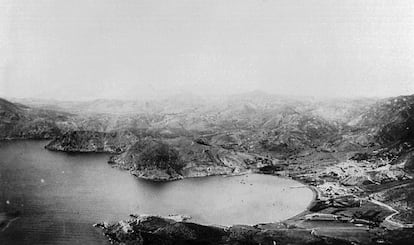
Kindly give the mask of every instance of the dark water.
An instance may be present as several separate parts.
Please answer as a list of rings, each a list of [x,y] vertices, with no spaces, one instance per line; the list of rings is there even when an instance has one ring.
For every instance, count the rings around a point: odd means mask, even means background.
[[[15,141],[13,142],[0,142],[0,224],[0,244],[109,244],[99,230],[91,225],[101,221],[115,221],[127,218],[130,213],[162,214],[183,214],[192,216],[194,221],[206,224],[220,224],[224,225],[240,223],[251,224],[281,220],[288,218],[304,210],[312,198],[312,192],[306,188],[290,188],[302,185],[291,180],[255,174],[235,177],[213,177],[185,180],[167,183],[154,183],[137,179],[127,172],[112,168],[106,163],[108,156],[104,154],[72,154],[48,151],[43,148],[45,141]]]

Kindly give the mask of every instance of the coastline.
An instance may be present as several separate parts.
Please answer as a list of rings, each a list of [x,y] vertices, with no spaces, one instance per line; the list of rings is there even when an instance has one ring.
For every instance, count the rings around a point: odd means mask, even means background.
[[[280,222],[289,222],[289,223],[293,222],[297,222],[302,219],[304,218],[304,216],[310,213],[311,213],[310,208],[316,204],[318,199],[319,199],[320,193],[320,192],[316,187],[309,185],[304,182],[299,181],[293,178],[291,178],[291,179],[303,184],[304,186],[305,187],[311,190],[313,194],[313,198],[312,199],[304,211],[300,212],[300,213],[282,221]]]
[[[339,239],[342,243],[347,242],[353,244],[357,241],[364,244],[370,239],[379,239],[379,242],[385,236],[389,236],[393,230],[399,231],[406,228],[411,229],[411,224],[402,224],[391,220],[393,216],[399,212],[387,205],[375,200],[367,200],[367,198],[357,196],[351,192],[347,192],[336,197],[331,196],[327,193],[326,199],[321,200],[323,191],[316,186],[301,178],[292,173],[288,175],[279,175],[276,173],[265,173],[258,171],[253,172],[257,174],[271,175],[296,181],[302,185],[304,185],[296,188],[309,188],[312,192],[312,199],[305,209],[301,212],[287,219],[278,222],[260,223],[253,225],[232,225],[228,226],[214,225],[203,226],[203,225],[189,221],[175,222],[175,223],[186,226],[187,222],[197,226],[221,228],[225,231],[229,231],[241,229],[246,230],[257,229],[257,232],[281,232],[282,236],[288,236],[290,230],[299,232],[304,232],[315,239]],[[323,202],[343,197],[353,197],[364,202],[356,209],[351,206],[344,208],[345,212],[349,212],[349,215],[355,215],[358,211],[369,210],[376,207],[381,207],[393,212],[382,218],[380,222],[375,225],[373,221],[369,220],[353,218],[337,218],[326,221],[312,220],[305,219],[305,216],[312,213],[318,213],[309,209]],[[113,224],[106,227],[102,227],[106,236],[115,235],[119,230],[113,231],[119,224]],[[327,215],[338,217],[334,211],[327,211]],[[394,226],[394,228],[384,225],[385,221]],[[349,236],[344,236],[343,231],[349,232]],[[225,174],[224,177],[231,177],[235,175]],[[163,219],[163,217],[155,216],[148,216],[151,218],[157,217]],[[139,222],[134,219],[129,222]],[[243,175],[248,173],[242,173],[237,175]],[[296,239],[303,235],[297,235]],[[196,176],[199,177],[208,177],[206,176]]]
[[[251,229],[259,227],[274,227],[269,230],[280,230],[278,227],[282,224],[304,230],[310,233],[315,229],[319,232],[325,230],[325,231],[330,229],[329,222],[325,225],[304,221],[304,216],[312,212],[309,209],[316,204],[322,195],[323,191],[306,179],[301,178],[299,174],[293,171],[287,171],[287,174],[278,174],[278,172],[268,173],[261,172],[259,169],[248,169],[250,170],[235,173],[217,174],[202,175],[196,176],[185,177],[178,179],[173,179],[159,180],[162,181],[173,181],[188,178],[197,178],[213,176],[218,176],[229,177],[240,176],[252,173],[275,176],[281,178],[293,180],[304,186],[296,187],[298,188],[302,188],[306,187],[312,191],[312,199],[306,208],[301,212],[291,217],[279,222],[263,223],[259,223],[255,225],[241,225]],[[382,205],[378,204],[381,202],[375,200],[366,200],[366,201],[383,207],[393,212],[394,213],[388,215],[381,221],[389,223],[398,229],[401,228],[412,228],[411,224],[403,224],[393,221],[391,218],[399,212],[388,205],[381,203]],[[208,227],[212,227],[221,228],[225,230],[234,228],[232,226],[228,226],[224,227],[219,225],[208,225]],[[135,176],[138,178],[150,181],[154,181],[154,178],[144,178],[140,176]],[[187,221],[178,221],[178,223],[191,223],[191,220]],[[346,227],[351,227],[357,229],[356,225],[350,224]],[[90,152],[93,153],[103,153],[101,152]],[[315,224],[318,224],[314,227],[311,227]],[[156,217],[150,215],[148,217]],[[316,236],[315,233],[311,236]],[[336,227],[336,223],[335,225],[331,227]],[[40,141],[35,139],[31,140]],[[78,153],[84,153],[83,151]],[[295,186],[290,188],[296,188]],[[239,226],[233,226],[238,228]]]
[[[122,244],[127,241],[133,241],[137,244],[147,244],[143,241],[152,241],[156,236],[161,241],[173,244],[180,244],[184,241],[192,241],[196,243],[215,244],[227,244],[236,242],[249,243],[249,239],[260,240],[264,239],[260,244],[269,244],[266,240],[270,238],[274,244],[283,241],[296,241],[291,244],[337,244],[336,241],[340,241],[342,245],[348,243],[332,237],[319,236],[315,234],[312,229],[296,226],[296,224],[305,214],[309,213],[309,208],[314,204],[318,197],[318,191],[312,186],[288,176],[278,176],[274,174],[255,172],[254,174],[258,174],[267,175],[294,181],[301,184],[298,188],[306,188],[312,190],[312,198],[310,202],[303,211],[289,218],[280,221],[270,222],[260,222],[253,225],[242,224],[226,225],[213,224],[205,225],[193,222],[187,217],[184,219],[177,219],[174,217],[184,217],[179,214],[168,216],[141,214],[131,214],[129,219],[110,224],[104,222],[92,225],[95,227],[102,229],[105,236],[114,244]],[[188,237],[182,233],[182,229],[187,230],[192,235]],[[249,174],[254,172],[250,171],[245,173],[239,174],[237,176]],[[221,175],[225,178],[236,176],[236,175]],[[205,238],[205,234],[210,234],[208,238]],[[247,238],[249,234],[254,236],[250,238]],[[224,240],[228,242],[217,242]],[[291,186],[289,188],[296,188]]]

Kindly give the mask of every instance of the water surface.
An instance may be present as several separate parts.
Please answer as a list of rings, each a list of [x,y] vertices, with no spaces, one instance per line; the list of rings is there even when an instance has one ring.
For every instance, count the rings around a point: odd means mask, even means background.
[[[297,182],[287,179],[270,176],[254,174],[234,177],[213,177],[189,179],[166,183],[156,183],[137,179],[127,172],[116,169],[107,164],[108,154],[78,154],[49,151],[43,148],[47,141],[12,141],[8,142],[0,142],[0,217],[11,216],[13,221],[6,228],[0,229],[0,244],[109,244],[99,230],[91,225],[101,221],[116,221],[127,218],[130,213],[161,214],[159,215],[180,214],[190,215],[194,221],[206,224],[252,224],[283,220],[303,211],[312,199],[312,192]]]

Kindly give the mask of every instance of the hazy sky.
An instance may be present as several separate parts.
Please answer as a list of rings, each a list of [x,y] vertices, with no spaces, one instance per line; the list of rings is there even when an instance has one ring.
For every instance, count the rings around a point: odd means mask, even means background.
[[[212,94],[235,93],[259,89],[272,93],[303,95],[353,96],[384,96],[414,93],[414,0],[387,1],[375,0],[260,0],[199,0],[147,0],[84,0],[44,1],[0,0],[0,96],[15,97],[38,97],[62,99],[135,98],[185,92]]]

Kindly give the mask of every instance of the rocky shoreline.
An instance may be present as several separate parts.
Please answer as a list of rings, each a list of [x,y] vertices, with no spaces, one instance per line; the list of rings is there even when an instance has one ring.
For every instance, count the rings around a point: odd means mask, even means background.
[[[131,215],[130,219],[110,225],[105,223],[94,225],[103,229],[104,233],[113,244],[267,244],[271,245],[278,244],[352,244],[352,243],[328,237],[312,235],[309,230],[290,226],[282,223],[274,224],[262,224],[253,226],[241,225],[226,227],[206,226],[194,223],[172,219],[167,217],[140,215]]]
[[[160,141],[150,138],[145,138],[142,142],[138,142],[119,155],[115,155],[110,158],[109,163],[116,167],[130,171],[136,177],[152,181],[173,181],[187,178],[217,175],[232,176],[251,172],[274,175],[291,178],[306,185],[314,192],[315,198],[309,205],[307,210],[283,222],[268,224],[265,234],[270,231],[279,233],[278,237],[271,236],[272,241],[280,243],[286,239],[287,233],[292,230],[285,227],[294,227],[292,231],[300,230],[302,239],[307,231],[314,240],[310,240],[310,244],[316,243],[325,244],[319,239],[338,242],[346,244],[371,244],[384,243],[395,244],[389,234],[398,231],[405,230],[403,238],[412,231],[412,225],[392,219],[399,211],[378,200],[371,194],[366,194],[369,189],[374,187],[382,191],[387,189],[387,183],[399,183],[412,182],[412,176],[406,171],[403,163],[396,164],[391,160],[379,160],[375,159],[370,162],[363,159],[353,160],[346,158],[332,160],[327,164],[314,164],[316,160],[315,154],[309,154],[295,160],[301,164],[285,164],[281,162],[268,161],[259,155],[243,154],[241,159],[233,156],[241,156],[229,151],[209,145],[200,144],[183,138],[177,145],[175,141]],[[218,240],[210,241],[199,240],[202,234],[198,234],[191,238],[173,238],[182,230],[173,230],[177,226],[187,230],[188,220],[170,222],[168,217],[147,216],[155,217],[159,220],[154,223],[154,218],[147,219],[135,218],[109,225],[99,225],[112,242],[122,244],[129,240],[139,244],[152,244],[150,239],[145,236],[136,236],[128,233],[133,232],[150,232],[135,224],[141,222],[153,226],[160,225],[158,221],[163,220],[169,224],[165,227],[171,232],[167,237],[161,236],[167,244],[196,243],[217,244]],[[237,233],[237,238],[227,237],[226,232],[233,227],[220,228],[224,235],[220,235],[220,243],[227,244],[241,244],[235,241],[243,240],[242,245],[245,241],[240,237],[246,235]],[[256,228],[262,225],[245,226],[243,231],[248,230],[252,238],[260,240],[263,230]],[[147,165],[145,145],[150,145],[150,157]],[[198,229],[211,229],[213,227],[190,223]],[[186,159],[207,159],[196,165]],[[166,159],[163,165],[153,165],[160,159]],[[325,156],[332,158],[332,154],[324,152]],[[307,240],[296,244],[309,244]],[[173,147],[176,152],[171,151],[169,147]],[[124,229],[126,224],[132,228]],[[191,148],[190,155],[186,150]],[[204,155],[207,149],[210,154]],[[216,153],[211,155],[211,149]],[[95,148],[91,152],[97,152]],[[346,235],[343,230],[347,231]]]
[[[277,223],[259,224],[251,226],[210,227],[192,223],[188,220],[176,221],[170,221],[168,217],[132,215],[131,219],[112,224],[99,225],[103,230],[105,235],[115,244],[128,244],[127,240],[139,244],[154,244],[152,238],[154,236],[162,240],[164,244],[192,244],[196,243],[211,244],[275,244],[288,244],[287,241],[295,240],[292,244],[404,244],[414,237],[413,225],[391,220],[398,211],[366,195],[357,195],[351,186],[346,187],[342,193],[334,193],[328,188],[323,188],[312,180],[294,172],[284,173],[282,170],[282,176],[291,178],[304,184],[314,192],[314,199],[305,211],[282,222]],[[221,229],[215,240],[205,240],[201,237],[203,232],[207,232],[211,229]],[[167,229],[169,233],[161,235],[151,230],[147,230],[146,226],[157,227],[157,229]],[[193,236],[180,237],[183,228]],[[394,233],[399,233],[402,237],[395,237]],[[195,227],[198,233],[188,227]],[[318,173],[324,173],[321,168]],[[281,175],[275,171],[274,175]],[[124,229],[126,224],[129,229]],[[314,178],[320,177],[315,174]]]

